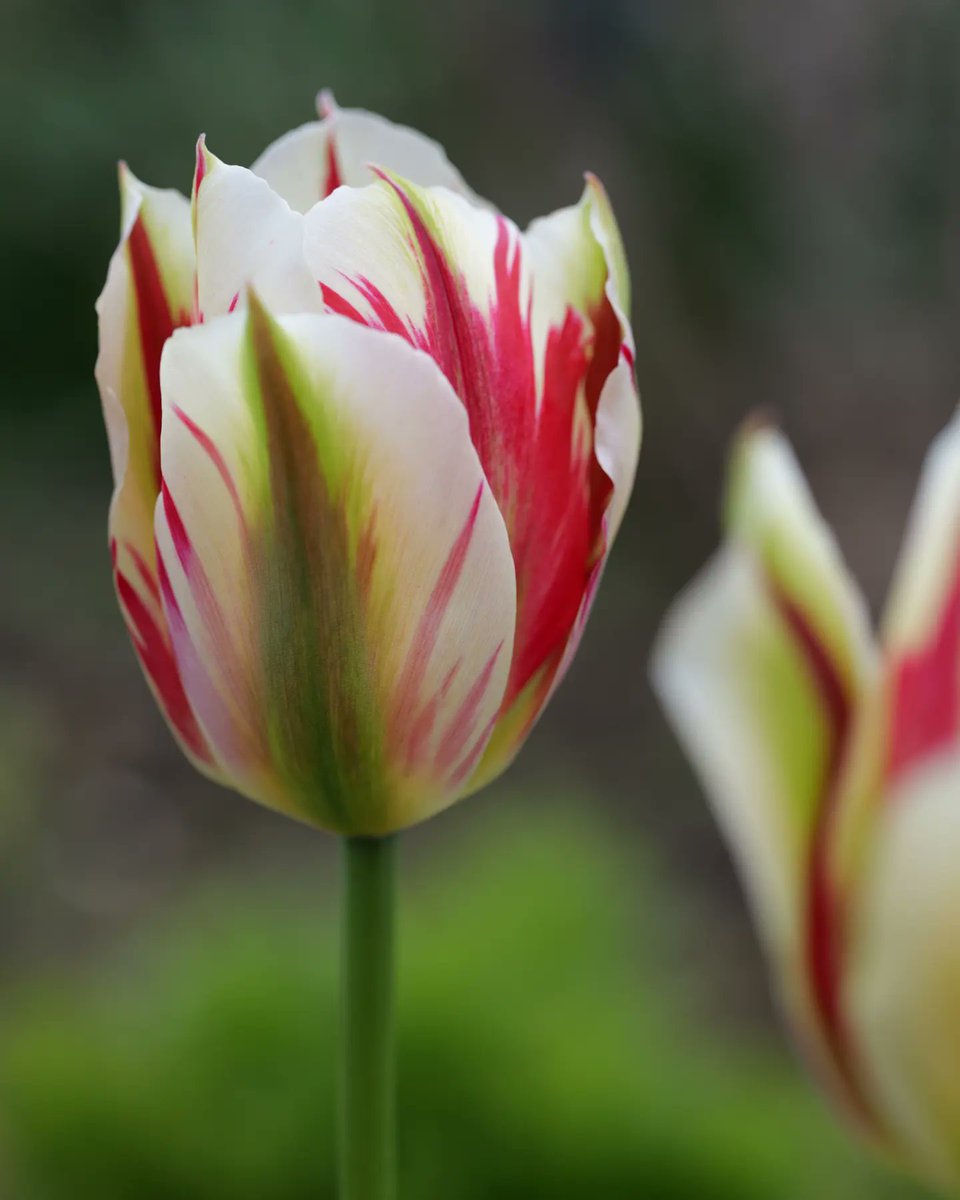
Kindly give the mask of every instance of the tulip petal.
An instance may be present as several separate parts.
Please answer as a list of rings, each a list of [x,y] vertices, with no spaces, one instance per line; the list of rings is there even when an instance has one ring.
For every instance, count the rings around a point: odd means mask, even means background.
[[[908,1165],[952,1193],[960,1186],[960,950],[955,917],[960,907],[960,757],[956,745],[903,776],[884,806],[854,928],[846,1000],[869,1087],[884,1118],[895,1153]]]
[[[166,575],[165,606],[189,694],[227,777],[238,791],[323,827],[350,834],[381,834],[417,822],[455,800],[485,745],[506,684],[515,620],[515,576],[505,527],[472,446],[464,410],[434,364],[399,341],[335,317],[300,315],[273,319],[253,301],[247,317],[233,315],[175,337],[164,356],[164,496],[157,508],[157,540]]]
[[[305,251],[331,311],[398,336],[434,358],[463,401],[480,459],[509,530],[518,578],[517,638],[501,722],[473,786],[479,786],[507,765],[544,704],[582,620],[632,480],[639,437],[639,417],[632,374],[632,343],[605,290],[612,273],[597,228],[610,238],[594,184],[579,207],[557,216],[549,234],[536,237],[533,253],[513,224],[442,189],[422,189],[382,172],[375,188],[339,190],[305,216]],[[535,269],[543,264],[542,289]]]
[[[875,674],[867,614],[784,439],[769,429],[754,427],[743,436],[735,452],[731,474],[726,546],[678,602],[660,635],[652,669],[656,689],[699,773],[742,870],[760,930],[768,946],[785,1002],[801,1035],[823,1072],[853,1106],[863,1109],[850,1061],[838,995],[843,949],[842,907],[828,852],[831,831],[842,799],[842,774],[851,743],[854,715]]]
[[[245,168],[225,164],[208,150],[202,137],[198,145],[193,194],[193,214],[196,245],[198,319],[207,320],[227,313],[244,304],[248,288],[253,287],[274,312],[322,311],[322,298],[303,257],[303,220],[264,180]]]
[[[960,731],[960,413],[935,442],[928,455],[894,581],[886,617],[884,642],[888,660],[890,702],[887,774],[896,779],[917,762],[950,744]]]
[[[262,177],[296,212],[305,213],[339,186],[361,187],[375,180],[369,164],[376,164],[401,175],[422,186],[442,186],[471,198],[476,198],[439,144],[418,132],[362,110],[338,108],[328,93],[320,96],[321,119],[293,130],[269,146],[253,165],[252,171]]]
[[[630,285],[625,253],[609,200],[600,181],[590,174],[580,204],[533,222],[524,237],[533,263],[534,288],[533,323],[549,338],[549,330],[568,308],[589,315],[591,353],[583,388],[588,412],[595,414],[593,431],[594,459],[591,486],[592,524],[601,526],[602,544],[561,659],[549,686],[548,699],[562,680],[578,649],[606,560],[632,491],[641,441],[641,415],[634,368],[634,341],[629,323]],[[486,754],[484,767],[494,776],[508,764],[518,744],[507,732],[510,723],[505,719],[500,728],[502,749],[493,743]],[[528,726],[546,703],[541,696]]]
[[[174,329],[191,321],[194,262],[188,201],[179,193],[146,187],[121,165],[122,230],[120,244],[112,257],[104,290],[98,300],[99,353],[95,371],[103,405],[115,485],[108,522],[115,583],[122,613],[147,680],[183,749],[200,768],[211,771],[209,751],[184,694],[160,603],[153,530],[153,510],[160,487],[159,453],[161,416],[160,361],[163,345]]]

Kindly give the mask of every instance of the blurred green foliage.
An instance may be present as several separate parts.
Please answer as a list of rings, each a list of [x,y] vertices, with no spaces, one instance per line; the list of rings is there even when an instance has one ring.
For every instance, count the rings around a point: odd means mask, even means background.
[[[870,1169],[833,1128],[796,1073],[767,1047],[742,1045],[716,1029],[696,1028],[695,1005],[681,1003],[664,971],[662,914],[672,908],[650,879],[625,863],[606,828],[562,808],[550,821],[501,817],[478,826],[468,844],[407,864],[400,988],[402,1195],[413,1200],[561,1200],[599,1196],[612,1200],[892,1200],[913,1194]],[[209,888],[134,940],[117,962],[85,980],[50,979],[8,999],[0,1036],[0,1093],[7,1115],[6,1146],[16,1200],[313,1200],[334,1195],[332,1165],[334,1045],[336,1033],[336,938],[332,923],[332,888],[265,880]]]

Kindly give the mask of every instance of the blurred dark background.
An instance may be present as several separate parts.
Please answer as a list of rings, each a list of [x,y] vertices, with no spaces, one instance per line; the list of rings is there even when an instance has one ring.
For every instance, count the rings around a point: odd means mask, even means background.
[[[702,0],[470,0],[339,0],[335,3],[239,0],[1,0],[0,133],[3,154],[0,436],[0,1191],[13,1200],[295,1200],[332,1195],[335,846],[199,780],[177,752],[142,682],[112,597],[105,534],[110,472],[92,372],[96,338],[93,308],[118,231],[115,161],[122,156],[145,181],[189,188],[195,138],[202,129],[219,156],[247,163],[277,134],[310,118],[318,87],[435,135],[474,186],[521,222],[578,198],[584,168],[598,172],[611,192],[629,251],[646,434],[635,495],[577,663],[516,767],[495,787],[406,838],[402,1004],[403,1196],[464,1200],[635,1200],[903,1200],[918,1193],[883,1175],[835,1130],[791,1056],[775,1018],[739,890],[704,803],[649,694],[645,661],[665,606],[713,548],[725,450],[737,422],[759,405],[780,415],[876,609],[883,595],[923,452],[960,395],[960,7],[948,0]]]

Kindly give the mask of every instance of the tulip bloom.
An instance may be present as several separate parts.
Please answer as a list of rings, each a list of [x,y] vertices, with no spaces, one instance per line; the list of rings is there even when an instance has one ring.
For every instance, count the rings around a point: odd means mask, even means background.
[[[420,821],[491,780],[512,760],[572,659],[632,484],[639,444],[627,269],[613,214],[601,185],[590,177],[580,203],[534,222],[525,233],[475,197],[435,143],[369,114],[340,109],[324,96],[321,120],[285,135],[248,170],[220,162],[200,140],[192,198],[147,187],[121,167],[122,236],[98,304],[100,348],[97,370],[116,479],[108,526],[119,603],[145,674],[182,748],[203,772],[261,803],[342,835],[383,835]]]
[[[654,660],[654,684],[694,761],[739,863],[788,1016],[817,1073],[858,1125],[896,1160],[944,1187],[960,1187],[960,843],[960,415],[928,457],[878,647],[871,636],[866,609],[815,506],[788,446],[778,432],[756,425],[745,430],[734,453],[726,509],[727,543],[677,604],[666,624]]]

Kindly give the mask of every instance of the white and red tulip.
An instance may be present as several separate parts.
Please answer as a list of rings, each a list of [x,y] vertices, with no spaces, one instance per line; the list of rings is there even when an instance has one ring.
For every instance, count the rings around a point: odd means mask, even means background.
[[[525,233],[475,198],[435,143],[366,113],[338,109],[324,96],[321,118],[274,143],[250,170],[223,164],[199,143],[192,200],[144,186],[122,167],[123,234],[99,302],[100,352],[97,368],[115,476],[109,537],[119,601],[145,674],[179,742],[198,768],[255,800],[339,833],[384,834],[423,819],[490,780],[511,761],[571,660],[631,488],[640,434],[625,258],[612,212],[600,184],[590,177],[580,204],[533,223]]]
[[[790,1021],[819,1075],[862,1129],[900,1162],[945,1188],[960,1188],[960,415],[931,449],[878,645],[871,634],[866,609],[812,500],[789,446],[776,431],[756,424],[745,431],[735,451],[728,492],[726,545],[679,601],[664,627],[654,661],[655,687],[696,766],[739,863]]]

